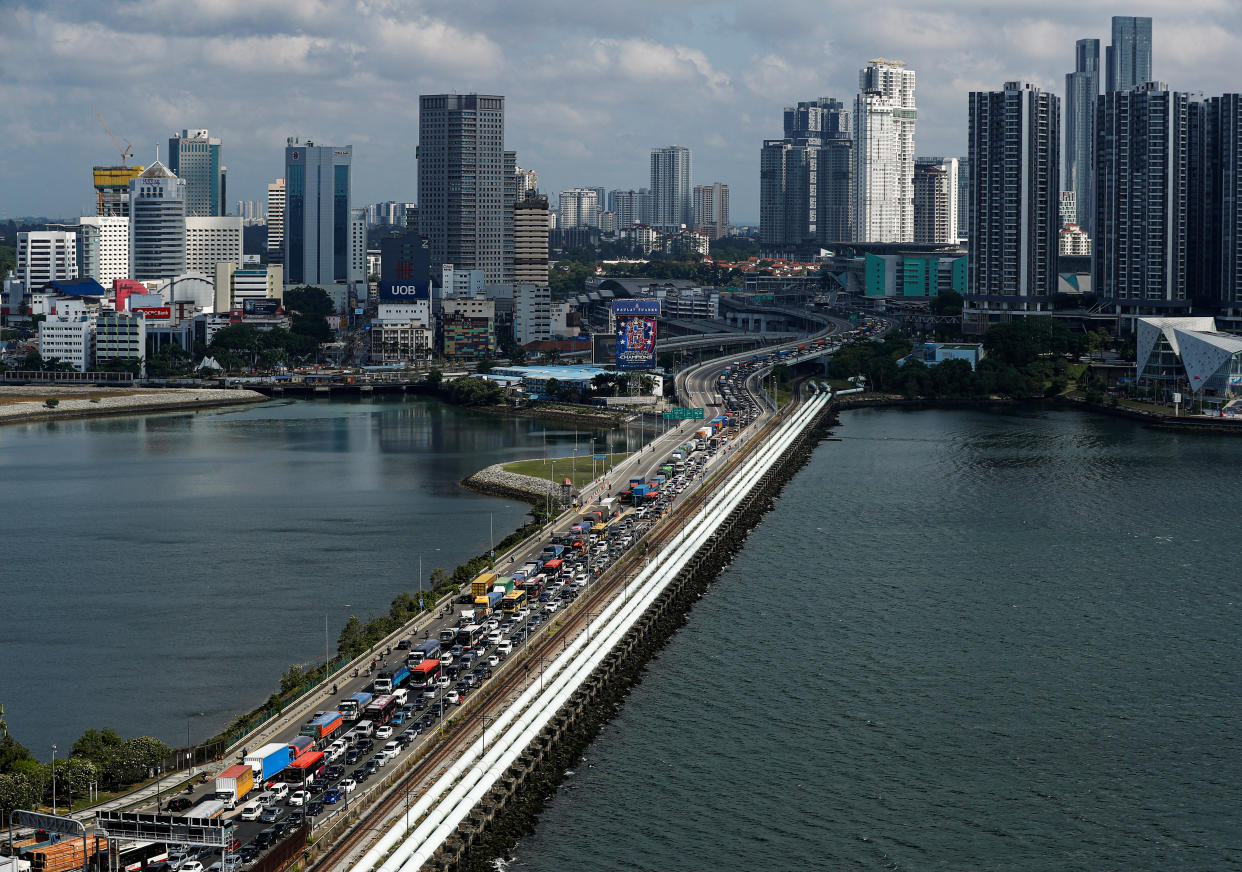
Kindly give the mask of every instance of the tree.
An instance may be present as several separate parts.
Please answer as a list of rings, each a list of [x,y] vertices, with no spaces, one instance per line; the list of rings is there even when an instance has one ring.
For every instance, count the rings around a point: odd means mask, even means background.
[[[90,784],[99,778],[99,768],[91,761],[83,757],[72,756],[57,766],[56,772],[58,787],[62,784],[67,805],[72,806],[72,798],[75,791],[85,793]]]
[[[33,786],[27,776],[23,774],[0,774],[0,812],[7,823],[10,811],[21,809],[32,810],[36,804],[37,796]]]
[[[312,286],[301,286],[285,292],[283,298],[283,305],[286,310],[306,315],[315,315],[324,316],[334,314],[335,308],[332,299],[323,288]]]
[[[363,624],[357,616],[351,615],[338,638],[338,652],[347,656],[354,655],[365,648],[363,641]]]
[[[443,381],[443,373],[438,369],[433,368],[428,371],[424,382],[432,389],[438,389],[441,385]]]
[[[31,351],[25,355],[19,368],[25,371],[42,371],[44,364],[43,358],[38,351]]]
[[[945,290],[929,301],[929,310],[933,315],[956,316],[961,314],[964,301],[963,295],[955,291]]]
[[[83,758],[92,762],[102,770],[107,771],[114,763],[124,744],[124,740],[112,729],[106,727],[102,729],[88,729],[72,746],[70,756]]]
[[[455,380],[450,387],[450,398],[455,403],[468,406],[487,405],[495,405],[504,401],[504,389],[498,384],[487,379],[474,377],[469,377]]]
[[[477,373],[484,374],[489,372],[496,366],[496,362],[490,355],[486,355],[481,359],[479,360],[476,366]]]

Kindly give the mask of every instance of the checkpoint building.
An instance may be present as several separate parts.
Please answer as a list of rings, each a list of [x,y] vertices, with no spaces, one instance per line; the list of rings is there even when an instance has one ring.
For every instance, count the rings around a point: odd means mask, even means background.
[[[1212,317],[1142,317],[1137,320],[1137,348],[1136,373],[1139,384],[1151,386],[1156,399],[1171,401],[1174,393],[1189,394],[1200,400],[1207,411],[1219,409],[1242,396],[1242,337],[1218,331]]]

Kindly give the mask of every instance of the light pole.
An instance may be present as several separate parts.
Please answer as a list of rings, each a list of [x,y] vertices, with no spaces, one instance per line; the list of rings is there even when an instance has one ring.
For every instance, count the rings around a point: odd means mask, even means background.
[[[57,811],[56,778],[55,764],[56,760],[57,744],[52,744],[52,783],[53,815],[56,815]]]
[[[493,723],[499,718],[497,717],[484,715],[482,718],[482,727],[481,731],[482,745],[481,753],[486,755],[486,730],[489,722]]]

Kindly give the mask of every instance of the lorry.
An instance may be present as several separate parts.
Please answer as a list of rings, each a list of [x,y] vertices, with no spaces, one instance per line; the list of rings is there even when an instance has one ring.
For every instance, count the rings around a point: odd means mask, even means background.
[[[543,557],[545,561],[551,559],[560,559],[564,551],[564,546],[553,544],[544,547],[543,552]]]
[[[258,781],[265,782],[288,766],[293,760],[292,751],[287,743],[271,743],[248,755],[243,760],[244,764],[249,765]]]
[[[515,580],[511,577],[504,577],[499,579],[497,583],[492,587],[492,592],[499,592],[506,594],[512,591],[515,586]]]
[[[250,767],[239,763],[224,770],[215,778],[215,789],[216,799],[221,801],[229,808],[235,808],[253,788],[254,784],[253,771]]]
[[[636,485],[640,485],[645,483],[645,479],[642,477],[637,477],[635,478],[630,478],[628,483],[631,488]]]
[[[314,749],[314,739],[307,735],[299,735],[290,740],[289,745],[293,753],[293,759],[295,760],[303,754]]]
[[[390,693],[401,685],[409,676],[409,669],[405,666],[398,666],[390,672],[382,674],[375,679],[373,683],[373,690],[378,694]]]
[[[476,598],[487,594],[492,588],[495,583],[497,576],[495,572],[484,572],[472,581],[472,597]]]
[[[366,706],[373,699],[371,693],[361,692],[354,694],[340,703],[343,717],[347,720],[353,721],[357,720]]]
[[[323,713],[301,727],[300,734],[311,738],[320,743],[331,737],[342,729],[344,721],[342,713],[335,711]],[[405,670],[407,678],[409,670],[401,666],[398,671]]]
[[[645,497],[651,490],[650,485],[644,484],[633,487],[633,496],[636,500]]]
[[[499,610],[507,591],[499,590],[493,590],[488,596],[488,613],[491,614]]]

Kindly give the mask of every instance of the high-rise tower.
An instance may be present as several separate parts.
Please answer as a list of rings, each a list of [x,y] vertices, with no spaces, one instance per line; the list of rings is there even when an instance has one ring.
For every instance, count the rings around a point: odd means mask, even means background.
[[[155,161],[130,183],[130,254],[129,261],[132,278],[142,281],[169,279],[187,272],[186,194],[187,184],[159,161]]]
[[[504,140],[504,96],[472,94],[440,94],[420,96],[418,160],[418,230],[429,242],[431,274],[438,275],[445,264],[452,264],[456,269],[483,269],[488,283],[501,284],[505,274],[506,189],[515,190],[515,181],[506,186]]]
[[[859,88],[855,111],[855,143],[853,151],[854,183],[854,231],[857,240],[863,242],[913,242],[913,203],[914,145],[917,110],[915,102],[915,72],[907,68],[904,62],[875,59],[860,71]]]
[[[1112,21],[1112,41],[1106,50],[1106,92],[1129,90],[1152,80],[1152,19],[1148,17],[1126,16],[1113,16]]]
[[[674,145],[666,147],[652,149],[650,155],[650,182],[654,213],[651,224],[663,229],[677,229],[680,225],[693,226],[692,179],[692,157],[689,148]]]
[[[209,136],[209,130],[187,130],[169,137],[168,169],[185,182],[187,217],[204,217],[223,216],[227,213],[224,185],[224,168],[221,164],[221,139]]]
[[[1094,195],[1095,111],[1100,88],[1098,39],[1079,39],[1075,45],[1075,71],[1066,75],[1064,159],[1063,168],[1062,190],[1074,192],[1077,224],[1090,236],[1094,236]]]
[[[350,280],[351,252],[351,180],[352,146],[317,146],[312,142],[289,137],[285,151],[284,277],[287,284],[320,286],[328,291],[339,307],[345,300],[344,288]]]

